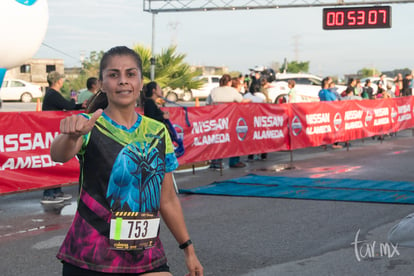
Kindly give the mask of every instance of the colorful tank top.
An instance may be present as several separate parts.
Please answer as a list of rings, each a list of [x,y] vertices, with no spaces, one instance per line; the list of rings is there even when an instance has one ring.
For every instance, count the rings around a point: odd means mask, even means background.
[[[164,124],[144,116],[139,115],[136,123],[129,129],[116,123],[103,113],[96,123],[91,132],[84,136],[84,141],[78,156],[80,164],[80,183],[81,187],[77,210],[74,219],[66,237],[57,255],[60,260],[85,269],[109,273],[142,273],[167,263],[163,247],[157,233],[152,246],[144,249],[136,250],[117,250],[111,249],[109,238],[111,223],[111,218],[114,212],[125,213],[154,213],[158,216],[160,202],[161,186],[165,172],[171,172],[178,167],[178,162],[175,156],[172,141]],[[81,114],[89,119],[91,115]]]

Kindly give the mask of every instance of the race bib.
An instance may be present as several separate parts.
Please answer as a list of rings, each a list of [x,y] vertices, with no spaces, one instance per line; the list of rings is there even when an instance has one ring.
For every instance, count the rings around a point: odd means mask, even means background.
[[[110,243],[111,249],[120,250],[142,250],[146,248],[154,246],[158,234],[160,219],[156,213],[123,212],[113,212],[112,215],[110,225]]]

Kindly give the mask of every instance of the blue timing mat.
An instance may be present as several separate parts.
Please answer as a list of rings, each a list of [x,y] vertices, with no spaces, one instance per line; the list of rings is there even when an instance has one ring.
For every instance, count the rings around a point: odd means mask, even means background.
[[[377,181],[373,180],[349,179],[304,178],[269,176],[263,176],[250,174],[243,177],[222,181],[218,181],[206,186],[203,186],[190,189],[180,189],[179,193],[196,194],[237,196],[262,197],[288,198],[301,199],[328,200],[370,202],[414,204],[414,182]]]

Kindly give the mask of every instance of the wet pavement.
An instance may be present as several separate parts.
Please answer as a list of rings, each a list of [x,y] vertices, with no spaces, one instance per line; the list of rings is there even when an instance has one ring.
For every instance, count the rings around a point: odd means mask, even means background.
[[[205,267],[205,275],[223,276],[230,275],[414,275],[414,249],[398,247],[397,251],[381,256],[378,246],[387,244],[387,233],[392,226],[407,215],[414,212],[414,205],[288,199],[193,195],[179,195],[183,208],[188,228],[200,259]],[[270,153],[267,160],[248,163],[245,168],[229,169],[225,159],[225,167],[222,173],[208,169],[197,170],[194,175],[191,170],[174,173],[178,187],[186,189],[206,185],[215,181],[228,179],[252,173],[261,175],[324,178],[346,178],[399,181],[414,181],[414,140],[411,130],[406,130],[393,137],[386,137],[385,141],[369,139],[352,141],[349,149],[323,149],[319,147],[298,150],[293,152],[280,152]],[[57,251],[71,223],[76,207],[76,198],[64,205],[45,208],[39,203],[42,191],[0,196],[0,260],[3,276],[28,275],[61,275],[61,265],[55,257]],[[162,223],[161,235],[173,275],[185,275],[184,258],[172,236]],[[64,187],[64,191],[76,196],[77,186]],[[359,247],[354,246],[357,239]]]

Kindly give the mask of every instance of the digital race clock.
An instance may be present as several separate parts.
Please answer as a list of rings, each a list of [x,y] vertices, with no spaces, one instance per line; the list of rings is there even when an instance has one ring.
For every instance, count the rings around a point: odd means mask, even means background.
[[[369,7],[360,7],[338,8],[323,8],[323,29],[328,30],[337,29],[355,29],[378,28],[391,28],[391,6],[373,6]]]

